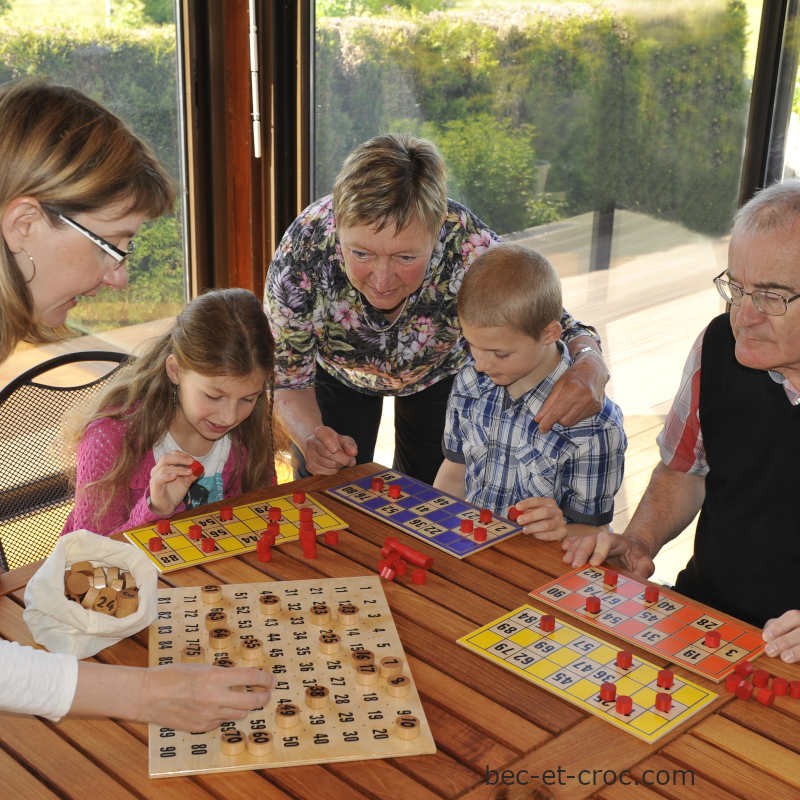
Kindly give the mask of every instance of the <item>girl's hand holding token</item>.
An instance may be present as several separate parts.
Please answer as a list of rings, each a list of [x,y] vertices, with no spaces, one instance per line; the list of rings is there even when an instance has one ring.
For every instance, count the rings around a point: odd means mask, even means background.
[[[150,473],[150,508],[155,513],[167,516],[172,514],[185,497],[191,485],[202,473],[202,465],[189,454],[179,451],[174,451],[161,457]]]

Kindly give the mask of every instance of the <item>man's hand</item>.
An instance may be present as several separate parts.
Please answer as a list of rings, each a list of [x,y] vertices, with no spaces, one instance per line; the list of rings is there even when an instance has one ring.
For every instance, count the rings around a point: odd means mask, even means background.
[[[768,656],[777,657],[787,663],[795,663],[800,662],[800,610],[789,610],[779,617],[767,621],[763,630],[763,638],[767,645],[765,651]]]
[[[564,426],[570,426],[597,413],[602,409],[606,384],[609,378],[609,373],[600,354],[587,353],[575,362],[556,383],[544,403],[536,419],[542,432],[548,432],[556,422]]]
[[[597,567],[606,560],[610,560],[626,572],[644,580],[648,579],[655,569],[651,551],[647,544],[636,538],[607,532],[580,536],[569,536],[562,542],[562,548],[565,552],[563,560],[575,568],[587,563]]]

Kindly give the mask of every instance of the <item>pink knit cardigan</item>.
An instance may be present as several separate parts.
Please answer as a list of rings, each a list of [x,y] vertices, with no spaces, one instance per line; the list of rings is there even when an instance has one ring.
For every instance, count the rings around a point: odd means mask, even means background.
[[[148,451],[132,475],[127,493],[121,492],[114,496],[100,519],[95,521],[91,500],[79,488],[108,473],[119,455],[127,427],[124,421],[108,418],[104,418],[90,423],[77,449],[76,502],[62,530],[62,535],[77,529],[87,529],[106,536],[150,523],[159,518],[148,506],[150,474],[156,462],[152,450]],[[231,451],[222,472],[224,498],[235,497],[241,494],[241,469],[234,469],[239,464],[244,464],[247,454],[246,448],[232,441]],[[185,506],[182,502],[174,513],[184,510]]]

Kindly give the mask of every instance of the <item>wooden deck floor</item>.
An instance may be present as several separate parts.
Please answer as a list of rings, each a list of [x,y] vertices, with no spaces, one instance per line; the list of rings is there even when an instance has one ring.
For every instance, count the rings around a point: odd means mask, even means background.
[[[518,242],[543,252],[555,265],[562,276],[564,304],[575,317],[596,327],[601,336],[612,377],[606,391],[623,409],[629,442],[624,483],[617,497],[614,528],[623,530],[644,490],[658,456],[655,439],[678,384],[684,361],[692,342],[704,325],[724,308],[711,281],[725,266],[727,240],[706,238],[674,224],[619,210],[616,216],[611,270],[588,272],[592,218],[589,214],[536,229],[514,237]],[[130,351],[167,328],[168,319],[40,347],[23,346],[0,367],[0,386],[34,364],[63,351],[98,348]],[[658,558],[656,578],[670,583],[691,552],[691,532],[687,532],[665,548]],[[391,464],[393,415],[388,401],[374,460]]]

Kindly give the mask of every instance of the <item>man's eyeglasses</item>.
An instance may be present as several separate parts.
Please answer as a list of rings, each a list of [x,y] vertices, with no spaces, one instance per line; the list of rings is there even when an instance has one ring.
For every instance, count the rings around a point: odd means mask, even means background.
[[[725,301],[735,306],[741,306],[744,296],[750,296],[756,310],[766,315],[780,316],[786,314],[789,304],[799,298],[800,293],[788,298],[777,292],[766,290],[758,290],[748,293],[741,285],[724,278],[727,269],[714,278],[714,283],[719,293]]]
[[[128,244],[126,250],[122,250],[66,215],[59,213],[57,218],[65,223],[82,235],[91,241],[108,255],[116,261],[116,265],[113,269],[119,269],[123,264],[125,259],[135,251],[135,242],[131,239]]]

